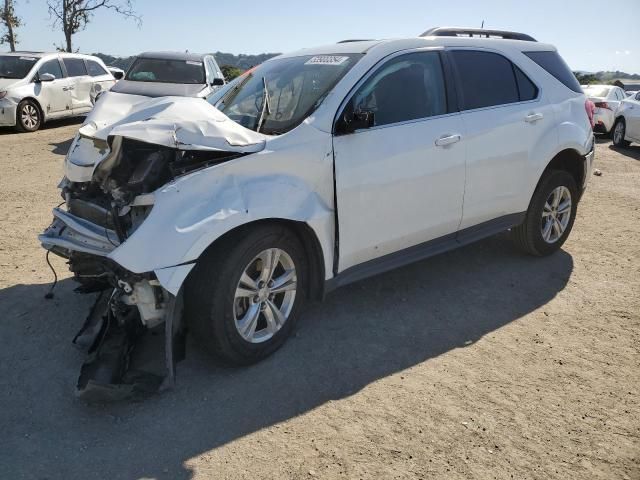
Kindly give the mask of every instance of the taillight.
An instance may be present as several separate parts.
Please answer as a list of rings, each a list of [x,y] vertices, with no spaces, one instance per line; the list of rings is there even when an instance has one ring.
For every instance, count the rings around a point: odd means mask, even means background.
[[[601,108],[612,110],[612,109],[607,102],[596,102],[595,105],[596,107]]]

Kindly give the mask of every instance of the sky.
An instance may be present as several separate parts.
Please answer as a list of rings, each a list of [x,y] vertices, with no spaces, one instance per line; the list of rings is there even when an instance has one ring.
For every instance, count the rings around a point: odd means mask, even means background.
[[[128,56],[147,50],[188,50],[194,52],[262,53],[285,52],[311,46],[331,43],[348,38],[388,38],[416,36],[433,26],[455,26],[480,27],[483,20],[486,28],[504,29],[528,33],[540,41],[553,44],[573,69],[586,71],[619,70],[631,73],[640,73],[640,0],[619,0],[612,2],[585,0],[531,0],[527,1],[475,0],[324,0],[320,1],[290,0],[245,0],[233,2],[217,0],[134,0],[135,9],[141,14],[143,21],[141,27],[106,10],[97,12],[86,30],[74,36],[74,47],[85,53],[99,52],[119,56]],[[45,0],[15,0],[17,12],[26,25],[18,30],[20,50],[52,50],[64,43],[62,32],[52,30]]]

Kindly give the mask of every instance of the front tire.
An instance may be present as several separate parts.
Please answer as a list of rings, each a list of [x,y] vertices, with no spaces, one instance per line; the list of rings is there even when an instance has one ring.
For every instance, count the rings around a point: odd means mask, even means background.
[[[31,100],[23,100],[18,105],[16,112],[16,129],[20,132],[33,132],[38,130],[42,123],[42,114],[37,104]]]
[[[629,146],[631,142],[625,140],[626,130],[626,124],[625,119],[621,117],[616,121],[612,130],[612,135],[613,143],[616,147],[620,147],[624,148]]]
[[[574,178],[566,171],[553,170],[543,176],[533,196],[526,214],[525,221],[519,226],[512,228],[511,235],[517,247],[526,253],[537,256],[544,256],[552,254],[561,248],[571,232],[577,211],[578,191]]]
[[[263,225],[222,240],[201,257],[187,283],[185,309],[187,323],[196,341],[215,357],[227,364],[239,366],[258,362],[278,349],[292,332],[304,302],[308,275],[306,255],[297,235],[287,228],[277,225]]]

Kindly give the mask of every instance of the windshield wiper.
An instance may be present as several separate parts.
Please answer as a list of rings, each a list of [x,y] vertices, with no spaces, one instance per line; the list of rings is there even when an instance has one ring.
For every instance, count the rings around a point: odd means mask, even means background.
[[[259,133],[262,127],[265,120],[265,115],[271,115],[271,108],[269,94],[267,84],[266,77],[262,76],[263,86],[263,99],[260,116],[258,120],[256,131]]]

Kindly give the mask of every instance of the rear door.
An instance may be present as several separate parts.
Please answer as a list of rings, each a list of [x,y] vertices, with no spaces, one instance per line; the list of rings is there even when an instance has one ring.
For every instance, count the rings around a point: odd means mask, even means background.
[[[92,106],[91,95],[91,91],[93,82],[91,77],[88,74],[84,59],[75,57],[63,57],[63,62],[67,71],[68,77],[72,80],[69,89],[71,96],[72,109],[74,115],[85,113],[91,110]]]
[[[362,80],[340,111],[338,118],[353,118],[354,111],[374,114],[374,123],[367,128],[341,134],[338,122],[334,145],[336,188],[339,234],[339,271],[456,232],[461,219],[464,182],[465,151],[460,115],[448,105],[441,53],[433,50],[419,50],[398,54],[386,60]]]
[[[531,182],[529,166],[539,164],[533,157],[536,145],[553,124],[553,113],[551,107],[544,102],[538,88],[522,70],[500,53],[481,49],[470,49],[456,48],[448,51],[456,76],[467,154],[464,212],[460,228],[463,229],[526,210],[530,199]]]
[[[40,104],[45,111],[47,117],[56,117],[63,116],[67,113],[71,114],[71,96],[68,88],[71,83],[70,79],[66,78],[61,65],[59,59],[55,58],[45,62],[39,67],[38,72],[39,77],[45,74],[51,74],[56,78],[52,81],[48,82],[38,82],[35,87],[36,96]]]

